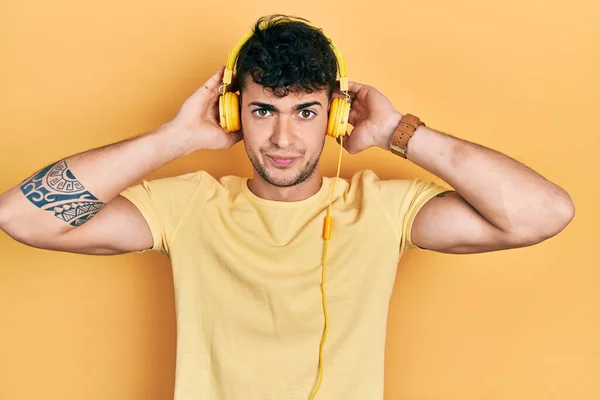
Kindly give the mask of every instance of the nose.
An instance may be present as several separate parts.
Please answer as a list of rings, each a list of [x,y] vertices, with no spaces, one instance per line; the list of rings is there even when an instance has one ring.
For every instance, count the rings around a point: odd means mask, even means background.
[[[293,124],[288,118],[284,116],[280,116],[276,121],[273,127],[273,132],[271,136],[271,142],[275,144],[280,148],[288,148],[293,145],[294,137],[293,128]]]

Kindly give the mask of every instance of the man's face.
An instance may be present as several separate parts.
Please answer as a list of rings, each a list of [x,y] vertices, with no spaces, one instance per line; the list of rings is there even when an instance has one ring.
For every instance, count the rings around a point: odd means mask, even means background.
[[[241,120],[246,151],[255,169],[263,179],[274,186],[285,187],[297,185],[312,176],[316,170],[325,143],[329,104],[326,90],[310,93],[292,93],[282,98],[277,97],[262,86],[255,83],[249,75],[242,94],[241,109]]]

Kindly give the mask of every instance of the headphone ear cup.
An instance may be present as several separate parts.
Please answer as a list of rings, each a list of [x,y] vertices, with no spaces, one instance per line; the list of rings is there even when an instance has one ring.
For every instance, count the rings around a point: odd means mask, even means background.
[[[219,100],[219,114],[220,118],[219,122],[221,127],[225,130],[227,129],[227,118],[225,110],[226,110],[225,103],[225,95],[220,95]]]
[[[337,130],[336,128],[337,124],[337,120],[339,112],[339,104],[340,98],[334,98],[331,104],[329,113],[327,129],[327,135],[337,139]]]
[[[229,120],[228,118],[229,126],[229,132],[239,131],[241,127],[240,115],[239,110],[239,98],[237,94],[232,92],[229,92],[225,95],[229,95],[228,114]]]
[[[240,130],[241,126],[239,115],[239,99],[237,94],[232,92],[226,92],[225,94],[220,96],[219,99],[220,126],[228,133]]]
[[[331,105],[330,110],[327,129],[327,134],[335,138],[346,135],[349,114],[350,112],[350,103],[344,99],[340,98],[334,98]]]
[[[337,136],[346,136],[347,132],[348,118],[349,120],[350,107],[351,103],[350,102],[345,100],[341,100],[341,107],[340,114],[341,112],[340,119],[340,123],[338,129],[339,135]]]

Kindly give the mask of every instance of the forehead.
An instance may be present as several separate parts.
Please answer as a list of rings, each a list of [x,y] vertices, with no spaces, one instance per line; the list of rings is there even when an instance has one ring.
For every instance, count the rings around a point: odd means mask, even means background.
[[[320,90],[315,90],[311,93],[308,93],[301,90],[294,92],[289,92],[289,94],[283,97],[279,97],[272,93],[271,90],[253,81],[252,76],[246,76],[245,87],[242,92],[244,100],[244,102],[248,101],[259,101],[271,103],[272,102],[295,104],[308,101],[312,99],[327,99],[328,97],[326,89]]]

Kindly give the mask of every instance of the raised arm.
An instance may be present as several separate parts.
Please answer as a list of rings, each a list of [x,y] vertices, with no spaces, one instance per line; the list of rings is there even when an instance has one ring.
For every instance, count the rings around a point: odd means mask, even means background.
[[[504,154],[477,144],[454,137],[421,125],[410,141],[406,154],[407,159],[440,177],[457,191],[428,201],[416,216],[412,230],[412,242],[419,247],[450,253],[473,253],[528,246],[541,242],[561,232],[574,216],[574,206],[568,193],[530,168]]]
[[[115,254],[152,248],[152,236],[145,220],[135,206],[119,194],[126,188],[152,171],[173,160],[200,149],[228,148],[242,138],[237,134],[225,134],[218,124],[218,87],[223,71],[221,67],[212,77],[186,100],[174,119],[158,128],[142,135],[109,145],[70,156],[43,168],[16,186],[0,195],[0,229],[16,240],[30,246],[54,250],[91,254]]]
[[[413,222],[411,238],[412,243],[421,248],[449,253],[473,253],[528,246],[552,237],[564,229],[574,216],[574,205],[568,193],[530,168],[502,153],[446,134],[426,126],[420,125],[410,140],[405,154],[408,159],[447,182],[455,191],[439,195],[426,202],[417,214]],[[352,155],[373,145],[388,151],[393,134],[403,115],[395,109],[387,98],[374,87],[350,81],[352,105],[349,121],[355,128],[344,146]]]
[[[127,140],[74,155],[47,166],[0,196],[0,228],[17,241],[35,247],[56,250],[97,254],[110,254],[152,247],[152,237],[141,215],[133,204],[118,195],[123,189],[153,170],[183,154],[183,150],[176,145],[179,141],[169,141],[177,135],[167,125],[154,131]]]

